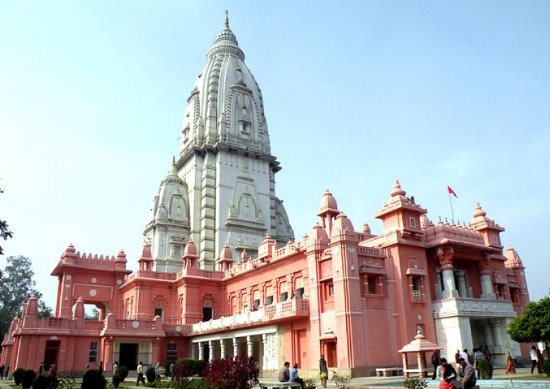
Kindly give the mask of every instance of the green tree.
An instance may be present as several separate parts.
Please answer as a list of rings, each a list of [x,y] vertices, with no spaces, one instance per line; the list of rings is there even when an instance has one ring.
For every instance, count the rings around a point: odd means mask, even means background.
[[[11,256],[7,258],[7,264],[4,269],[0,285],[0,334],[6,333],[13,318],[21,314],[24,303],[33,295],[40,299],[41,295],[35,288],[35,282],[33,279],[34,273],[31,268],[31,260],[23,256]]]
[[[524,312],[508,325],[508,332],[512,339],[518,342],[550,342],[550,297],[546,297],[536,302],[532,302],[528,304]]]
[[[0,237],[4,240],[8,240],[6,239],[11,238],[13,233],[9,230],[9,227],[6,221],[0,219]],[[0,247],[0,255],[4,254],[3,253],[3,250],[1,246]],[[0,193],[3,193],[3,191],[0,187]],[[0,271],[0,279],[2,273]]]

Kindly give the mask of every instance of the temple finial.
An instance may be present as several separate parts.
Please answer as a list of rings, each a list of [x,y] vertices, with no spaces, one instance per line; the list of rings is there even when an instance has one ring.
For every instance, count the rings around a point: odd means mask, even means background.
[[[229,28],[229,20],[228,16],[229,14],[228,10],[225,10],[225,21],[224,26],[227,28]]]

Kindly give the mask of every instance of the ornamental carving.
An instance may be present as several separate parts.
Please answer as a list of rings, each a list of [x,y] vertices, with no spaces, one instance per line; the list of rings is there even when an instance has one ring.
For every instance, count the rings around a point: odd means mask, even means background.
[[[453,248],[449,247],[442,247],[437,250],[437,255],[439,260],[442,267],[443,268],[452,268],[453,266],[454,251]]]

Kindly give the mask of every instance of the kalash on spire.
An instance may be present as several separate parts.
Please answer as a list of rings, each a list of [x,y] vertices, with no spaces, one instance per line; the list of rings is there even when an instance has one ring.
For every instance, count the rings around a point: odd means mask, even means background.
[[[233,258],[239,258],[245,249],[251,256],[255,255],[264,236],[268,234],[283,244],[295,237],[281,200],[275,194],[275,174],[282,168],[271,150],[261,91],[253,75],[244,62],[245,56],[230,28],[228,14],[226,10],[225,23],[208,52],[206,65],[198,77],[187,100],[181,133],[180,153],[167,177],[162,181],[157,195],[154,200],[149,220],[143,233],[152,246],[152,253],[157,271],[173,272],[181,270],[181,257],[185,244],[190,240],[196,241],[200,267],[207,269],[212,269],[220,251],[227,244],[233,252]]]

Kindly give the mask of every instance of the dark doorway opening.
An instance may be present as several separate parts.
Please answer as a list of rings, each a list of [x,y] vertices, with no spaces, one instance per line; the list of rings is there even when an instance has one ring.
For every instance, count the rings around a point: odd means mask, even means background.
[[[210,349],[208,345],[209,344],[204,344],[203,347],[203,360],[205,361],[209,361],[210,357]]]
[[[49,340],[51,341],[46,341],[45,353],[44,358],[44,367],[47,371],[53,363],[57,364],[57,359],[59,351],[60,345],[60,341],[58,340],[52,340],[54,341]]]
[[[211,307],[203,307],[203,320],[201,321],[205,322],[211,320],[213,316],[213,311]]]
[[[119,353],[119,366],[126,366],[130,370],[135,370],[137,366],[138,348],[139,345],[136,343],[121,343]]]

